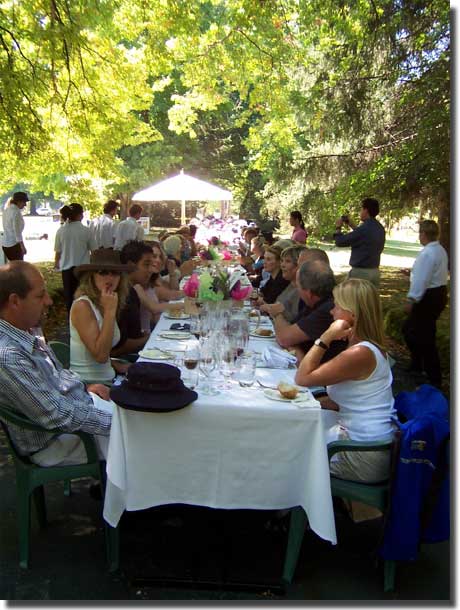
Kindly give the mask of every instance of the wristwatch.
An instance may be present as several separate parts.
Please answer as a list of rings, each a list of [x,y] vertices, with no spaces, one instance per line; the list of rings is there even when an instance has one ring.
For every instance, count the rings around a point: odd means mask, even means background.
[[[319,338],[314,341],[314,345],[318,346],[323,349],[326,350],[330,349],[329,348],[329,346],[324,343],[320,338]]]

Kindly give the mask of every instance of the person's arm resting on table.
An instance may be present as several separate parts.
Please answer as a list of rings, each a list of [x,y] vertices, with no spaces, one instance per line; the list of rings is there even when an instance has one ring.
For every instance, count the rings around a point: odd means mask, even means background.
[[[305,342],[310,339],[302,329],[296,324],[290,324],[283,315],[284,307],[282,303],[277,302],[271,305],[264,304],[263,310],[267,311],[272,317],[275,332],[277,341],[281,347],[288,348]]]
[[[65,432],[72,432],[76,430],[81,430],[94,434],[110,435],[111,414],[97,408],[89,396],[87,401],[80,400],[77,395],[84,391],[83,384],[75,377],[75,388],[70,387],[66,393],[62,393],[45,378],[32,359],[10,348],[7,361],[3,361],[0,370],[0,387],[3,394],[7,395],[10,403],[20,405],[20,411],[33,421],[49,430],[57,428]]]
[[[295,382],[303,386],[330,385],[349,380],[358,380],[365,379],[374,371],[376,364],[375,356],[367,347],[358,345],[351,346],[324,364],[320,364],[322,357],[332,341],[346,339],[352,330],[345,320],[335,320],[319,339],[324,345],[313,345],[304,357],[300,364],[295,376]]]

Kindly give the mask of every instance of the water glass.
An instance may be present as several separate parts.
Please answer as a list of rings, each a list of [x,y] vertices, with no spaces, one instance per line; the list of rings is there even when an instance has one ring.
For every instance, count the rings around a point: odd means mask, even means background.
[[[240,386],[245,387],[251,387],[255,381],[256,361],[256,354],[253,352],[245,351],[237,358],[236,365],[236,374],[235,376]]]

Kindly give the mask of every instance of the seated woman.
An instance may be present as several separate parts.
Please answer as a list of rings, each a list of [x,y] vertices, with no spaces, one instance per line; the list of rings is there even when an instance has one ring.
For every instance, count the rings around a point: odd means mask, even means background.
[[[281,311],[288,322],[293,323],[298,317],[300,296],[296,282],[296,275],[299,264],[298,264],[300,255],[307,250],[306,246],[296,245],[284,249],[281,254],[281,270],[283,278],[291,283],[283,290],[277,298],[274,304],[265,304],[261,306],[261,311],[267,313],[272,317]],[[282,305],[281,309],[279,304]]]
[[[339,411],[341,424],[345,427],[348,436],[351,440],[362,441],[391,440],[394,430],[392,420],[395,413],[392,391],[392,374],[385,348],[381,304],[377,290],[368,280],[347,279],[333,289],[335,306],[331,311],[334,321],[315,343],[301,361],[295,377],[295,382],[303,386],[326,385],[328,397],[322,401],[322,407]],[[339,478],[367,482],[378,482],[389,477],[390,451],[370,452],[341,452],[332,458],[330,466],[331,473]],[[321,357],[333,340],[348,339],[348,347],[334,358],[320,365]]]
[[[268,272],[269,276],[267,280],[263,280],[260,284],[260,291],[264,303],[274,303],[278,297],[289,284],[290,282],[283,278],[280,266],[281,250],[275,246],[271,246],[265,249],[264,258],[264,271]]]
[[[183,303],[171,305],[169,301],[183,298],[184,294],[182,290],[170,288],[170,281],[160,277],[160,273],[165,265],[172,262],[165,256],[158,241],[151,244],[153,257],[152,274],[149,281],[144,285],[138,283],[133,286],[141,302],[140,314],[141,316],[141,327],[143,331],[150,331],[155,325],[163,311],[174,309],[183,309]]]
[[[98,249],[91,254],[90,263],[76,267],[75,274],[80,281],[70,312],[70,369],[81,376],[81,380],[102,383],[109,383],[117,373],[125,373],[129,365],[110,359],[111,348],[120,341],[120,333],[117,321],[117,317],[124,305],[128,290],[128,282],[126,274],[131,266],[120,264],[119,252],[109,249]]]

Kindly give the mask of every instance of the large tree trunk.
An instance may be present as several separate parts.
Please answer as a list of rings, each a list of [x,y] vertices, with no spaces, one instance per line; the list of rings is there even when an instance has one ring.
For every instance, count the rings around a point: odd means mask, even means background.
[[[127,193],[121,193],[117,196],[120,202],[120,219],[123,220],[127,218],[128,216],[128,210],[131,204],[131,198],[129,194]]]

